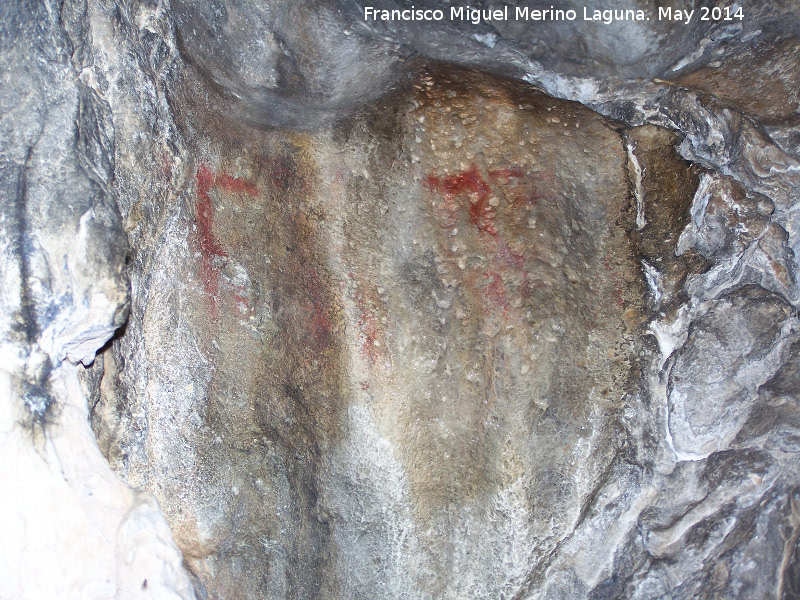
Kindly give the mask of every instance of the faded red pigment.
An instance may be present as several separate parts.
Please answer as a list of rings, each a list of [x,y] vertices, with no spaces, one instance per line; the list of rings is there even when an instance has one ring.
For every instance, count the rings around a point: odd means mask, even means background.
[[[498,234],[493,222],[495,214],[491,207],[488,203],[490,188],[474,165],[470,170],[455,174],[441,179],[430,174],[424,182],[428,189],[438,191],[451,200],[456,196],[463,193],[470,194],[470,205],[468,209],[471,223],[480,231],[494,236]]]
[[[468,193],[470,205],[468,211],[471,223],[479,232],[497,236],[498,232],[494,224],[496,214],[493,208],[489,203],[490,187],[482,176],[477,167],[473,165],[470,169],[447,177],[441,178],[431,175],[427,176],[424,181],[424,185],[431,191],[437,191],[444,194],[448,201],[452,201],[458,194]],[[521,168],[514,167],[487,171],[488,179],[499,183],[500,179],[508,181],[512,178],[521,178],[524,174]]]
[[[360,332],[361,344],[360,352],[370,365],[374,365],[378,355],[376,344],[379,337],[379,324],[370,303],[366,300],[364,292],[357,291],[355,297],[356,301],[361,317],[357,323]]]
[[[489,202],[491,187],[483,177],[475,164],[468,170],[444,177],[429,175],[422,182],[428,190],[444,194],[445,201],[441,207],[438,216],[441,223],[446,226],[452,226],[456,223],[457,197],[465,193],[468,197],[469,203],[467,210],[471,224],[481,233],[487,233],[490,237],[484,238],[487,248],[491,249],[492,261],[495,268],[484,271],[483,297],[487,305],[492,307],[492,311],[499,309],[504,318],[508,317],[511,307],[508,300],[508,291],[502,275],[508,270],[515,271],[521,274],[520,290],[524,294],[530,294],[529,284],[524,255],[513,251],[499,233],[495,224],[496,212]],[[493,183],[499,185],[508,185],[511,180],[525,178],[525,173],[520,166],[486,171],[487,178]],[[522,199],[511,197],[512,206],[516,208],[520,202],[536,202],[543,197],[534,192],[532,196]]]
[[[211,302],[211,313],[215,316],[217,309],[217,298],[219,287],[220,270],[214,263],[215,257],[223,259],[228,257],[228,253],[224,249],[214,233],[214,206],[210,193],[212,189],[219,189],[227,192],[257,196],[259,192],[258,188],[249,181],[232,177],[226,174],[215,175],[207,165],[201,164],[198,168],[196,176],[196,193],[197,197],[195,223],[197,230],[197,241],[201,255],[201,275],[205,291]]]

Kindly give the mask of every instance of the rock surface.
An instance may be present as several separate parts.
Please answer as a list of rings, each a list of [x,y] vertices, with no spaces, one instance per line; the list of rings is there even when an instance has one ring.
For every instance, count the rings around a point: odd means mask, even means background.
[[[136,598],[145,590],[161,598],[192,598],[195,594],[168,526],[152,493],[130,488],[108,467],[89,424],[89,405],[78,374],[94,361],[95,354],[125,322],[129,307],[128,280],[123,268],[128,245],[114,194],[114,129],[107,103],[77,77],[85,48],[76,45],[63,25],[82,23],[81,5],[14,1],[0,7],[0,59],[3,111],[0,117],[0,227],[2,231],[2,289],[0,293],[2,369],[0,373],[0,479],[2,483],[0,567],[1,598]]]
[[[1,598],[166,598],[796,598],[800,593],[800,474],[798,224],[797,5],[743,3],[742,21],[645,22],[589,23],[458,22],[418,23],[364,21],[363,6],[350,2],[66,0],[62,3],[12,3],[0,8],[2,235],[2,426],[4,514]],[[655,12],[659,3],[633,0],[624,7]]]

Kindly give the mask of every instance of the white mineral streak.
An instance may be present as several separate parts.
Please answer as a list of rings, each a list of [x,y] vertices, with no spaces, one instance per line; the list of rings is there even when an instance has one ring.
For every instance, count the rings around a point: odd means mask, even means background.
[[[647,283],[653,295],[654,302],[658,304],[662,297],[662,282],[663,278],[657,269],[642,259],[642,263]]]
[[[711,197],[711,187],[715,179],[705,172],[702,176],[693,200],[691,211],[692,220],[696,229],[702,226],[706,208]],[[679,240],[678,252],[684,248]]]
[[[706,50],[711,44],[712,40],[706,38],[701,40],[698,48],[677,62],[674,66],[670,68],[671,73],[679,71],[685,67],[698,60],[702,57]]]
[[[708,457],[715,449],[709,449],[704,452],[695,452],[685,450],[680,444],[676,444],[675,436],[672,435],[673,430],[678,429],[683,433],[685,428],[691,429],[691,426],[683,427],[687,424],[685,415],[686,411],[686,395],[680,392],[673,392],[668,396],[672,406],[668,406],[668,411],[666,417],[666,427],[665,438],[670,448],[674,453],[677,461],[700,461]],[[692,448],[698,448],[701,444],[694,444]]]
[[[626,149],[630,163],[633,169],[635,190],[634,188],[636,203],[636,227],[640,230],[644,228],[647,223],[644,212],[644,198],[643,175],[643,170],[634,152],[635,146],[633,141],[626,139]]]
[[[149,492],[139,492],[122,483],[101,454],[89,425],[87,400],[81,390],[77,372],[82,367],[64,364],[51,375],[52,391],[57,396],[58,406],[49,423],[26,428],[20,424],[22,415],[16,410],[21,404],[11,377],[6,373],[0,374],[0,456],[0,529],[3,533],[3,542],[0,546],[0,598],[7,600],[73,599],[78,600],[122,600],[142,597],[145,591],[154,598],[191,600],[195,597],[192,586],[182,567],[182,556],[154,497]]]
[[[649,324],[649,331],[657,340],[661,354],[661,358],[659,368],[661,368],[676,349],[683,345],[686,339],[688,326],[691,320],[690,308],[686,305],[682,305],[677,314],[673,319],[654,320]]]

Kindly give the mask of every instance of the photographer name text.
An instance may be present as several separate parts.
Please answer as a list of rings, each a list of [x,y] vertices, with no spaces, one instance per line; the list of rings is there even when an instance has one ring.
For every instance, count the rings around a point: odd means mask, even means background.
[[[702,7],[690,10],[661,7],[655,12],[639,9],[601,9],[584,7],[580,9],[560,9],[552,6],[548,9],[543,9],[518,6],[510,7],[506,5],[501,8],[487,9],[477,9],[466,6],[452,6],[447,9],[425,9],[412,7],[407,9],[380,9],[369,6],[364,7],[364,19],[368,21],[452,21],[467,22],[477,25],[483,22],[514,21],[545,22],[574,21],[587,21],[608,25],[623,21],[645,21],[654,20],[688,24],[694,20],[707,21],[741,21],[745,18],[742,7]]]

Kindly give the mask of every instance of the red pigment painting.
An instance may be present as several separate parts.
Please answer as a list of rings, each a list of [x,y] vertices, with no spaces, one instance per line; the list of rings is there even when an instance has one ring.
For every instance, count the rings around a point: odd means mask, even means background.
[[[198,168],[196,176],[196,193],[197,197],[195,223],[197,230],[196,238],[201,256],[201,277],[205,291],[211,302],[210,313],[216,316],[219,287],[220,270],[214,260],[226,259],[228,254],[217,238],[214,232],[214,204],[210,192],[215,189],[230,193],[242,194],[252,196],[259,196],[259,190],[252,182],[225,174],[214,174],[206,164],[201,164]],[[240,294],[237,298],[244,298]]]
[[[492,206],[492,186],[507,187],[514,179],[525,179],[526,175],[522,168],[517,167],[489,170],[485,172],[485,177],[476,166],[472,165],[470,169],[446,176],[428,175],[423,181],[425,189],[443,195],[443,202],[435,208],[435,218],[443,227],[452,227],[457,223],[459,211],[465,210],[472,225],[477,231],[491,261],[490,266],[481,270],[483,282],[476,281],[471,273],[466,278],[482,291],[483,302],[488,311],[493,313],[499,312],[504,318],[508,318],[511,308],[507,286],[510,281],[514,281],[518,290],[523,293],[528,289],[528,276],[525,266],[525,254],[513,250],[498,227],[496,206]],[[536,203],[543,198],[534,190],[520,188],[505,195],[513,211],[525,205]],[[542,179],[541,173],[527,179]],[[462,202],[466,198],[468,205]]]
[[[454,201],[461,194],[467,194],[469,201],[468,210],[471,224],[476,227],[479,232],[494,236],[498,235],[494,220],[496,216],[496,212],[489,202],[491,189],[480,173],[477,167],[473,165],[470,170],[462,172],[442,178],[430,175],[425,178],[424,184],[430,191],[437,191],[445,195],[446,202],[444,208],[454,214],[456,207]],[[497,183],[523,177],[522,169],[516,168],[491,170],[487,174],[490,180]],[[445,217],[446,221],[454,220],[454,215],[449,218]]]

